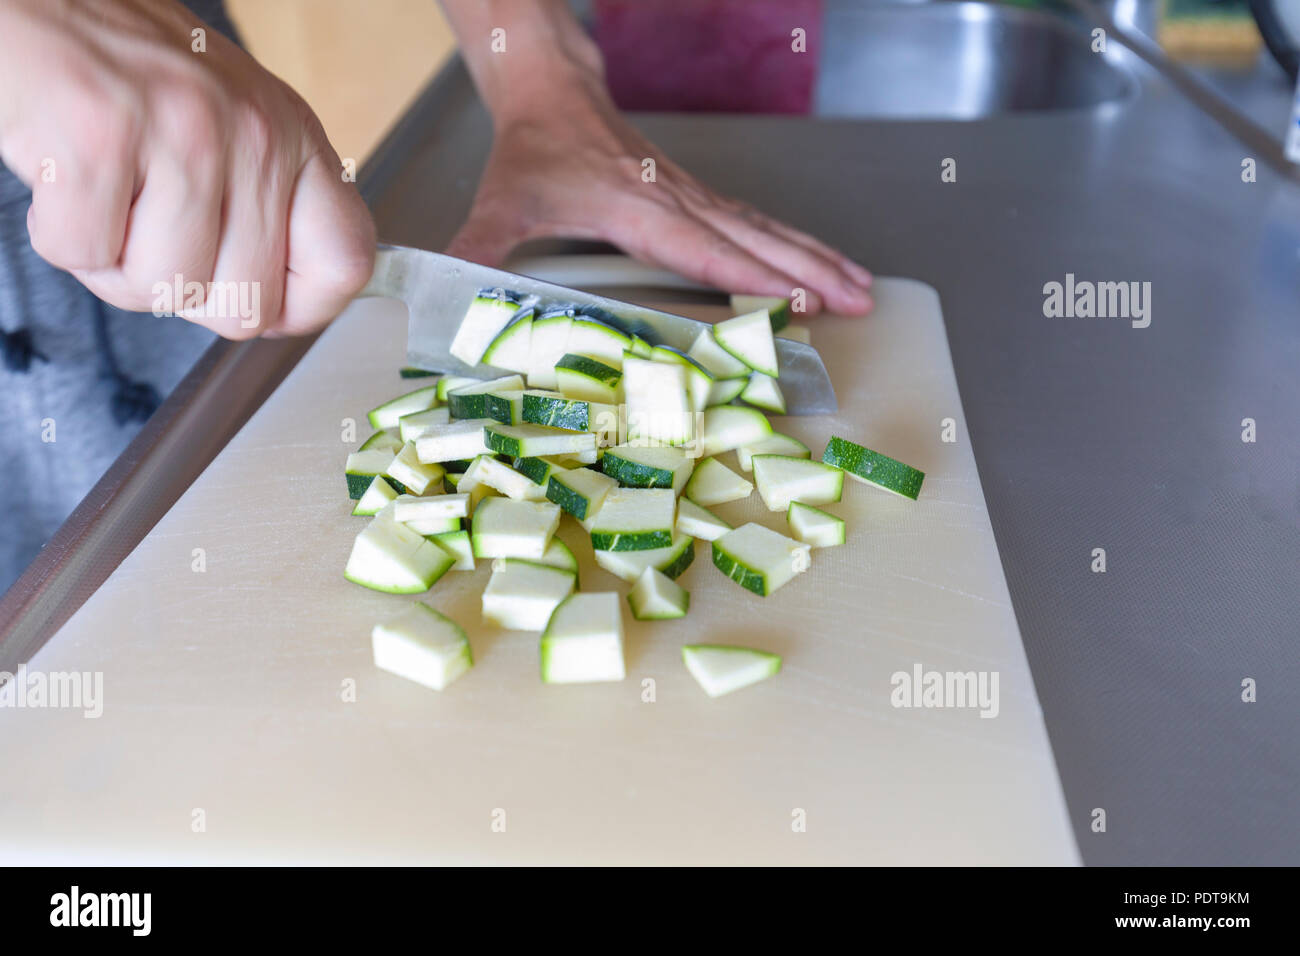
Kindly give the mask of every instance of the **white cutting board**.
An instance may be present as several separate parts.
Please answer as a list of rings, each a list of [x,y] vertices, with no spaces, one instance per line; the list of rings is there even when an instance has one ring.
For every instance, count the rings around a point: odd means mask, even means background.
[[[351,517],[344,487],[342,421],[353,417],[365,438],[364,410],[402,390],[405,311],[394,302],[361,301],[340,319],[126,561],[30,664],[41,671],[102,671],[104,707],[98,720],[67,710],[0,709],[0,853],[3,862],[232,862],[1073,864],[1078,858],[976,471],[935,292],[916,281],[878,279],[876,312],[866,320],[815,319],[813,341],[825,357],[842,409],[836,418],[777,422],[819,453],[830,433],[851,437],[927,472],[915,504],[848,480],[837,512],[849,521],[848,545],[814,552],[811,570],[765,601],[742,590],[714,569],[706,542],[681,581],[693,593],[690,615],[677,623],[627,623],[627,680],[617,684],[545,687],[538,679],[537,634],[487,629],[478,620],[478,597],[491,570],[446,575],[427,598],[469,629],[477,666],[438,694],[372,668],[369,629],[411,599],[368,592],[341,577],[353,538],[365,519]],[[738,642],[783,654],[785,668],[775,679],[715,701],[706,697],[680,664],[683,642]],[[1000,710],[992,720],[972,710],[891,707],[891,674],[924,670],[999,672]],[[753,519],[784,529],[755,496],[718,510],[733,523]],[[627,589],[578,549],[584,589]],[[941,442],[942,421],[954,419],[956,442]],[[581,530],[567,520],[561,536],[577,545]],[[207,570],[192,570],[200,548]]]

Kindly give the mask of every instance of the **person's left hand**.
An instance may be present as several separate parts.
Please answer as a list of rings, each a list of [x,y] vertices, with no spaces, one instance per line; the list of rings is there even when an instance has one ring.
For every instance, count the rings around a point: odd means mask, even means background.
[[[807,234],[768,217],[744,203],[712,192],[635,131],[602,92],[570,90],[562,99],[549,101],[545,108],[497,117],[496,137],[468,219],[447,248],[448,254],[498,267],[517,244],[528,239],[557,236],[609,241],[639,259],[733,293],[789,297],[797,287],[806,290],[806,312],[825,310],[847,315],[863,315],[872,308],[870,272]],[[654,181],[643,181],[643,160],[654,159]]]

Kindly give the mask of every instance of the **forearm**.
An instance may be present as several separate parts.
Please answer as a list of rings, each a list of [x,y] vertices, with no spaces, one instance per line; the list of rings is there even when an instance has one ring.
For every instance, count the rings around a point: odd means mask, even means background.
[[[565,0],[439,0],[460,43],[460,49],[477,88],[498,128],[520,117],[542,115],[557,108],[556,96],[570,98],[577,93],[603,100],[607,99],[604,85],[603,64],[598,49],[578,23]]]

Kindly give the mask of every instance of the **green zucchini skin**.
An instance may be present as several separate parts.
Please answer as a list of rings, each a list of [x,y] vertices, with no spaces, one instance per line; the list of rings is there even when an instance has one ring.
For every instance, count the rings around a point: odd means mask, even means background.
[[[831,437],[821,458],[822,462],[839,468],[858,480],[874,484],[912,500],[917,500],[925,476],[924,473],[901,462],[843,438]]]

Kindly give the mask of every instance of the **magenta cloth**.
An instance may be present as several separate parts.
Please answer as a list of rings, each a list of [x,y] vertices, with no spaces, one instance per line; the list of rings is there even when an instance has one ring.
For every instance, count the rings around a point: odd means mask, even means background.
[[[629,110],[733,112],[807,114],[813,103],[822,15],[822,0],[594,0],[595,36],[605,59],[609,87],[618,107]],[[795,29],[805,30],[806,52],[794,52]]]

